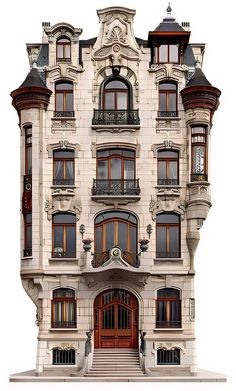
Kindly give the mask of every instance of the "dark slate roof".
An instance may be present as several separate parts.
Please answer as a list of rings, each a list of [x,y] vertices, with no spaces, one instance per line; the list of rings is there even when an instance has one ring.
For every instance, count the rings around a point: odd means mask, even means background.
[[[40,67],[47,66],[49,62],[49,49],[48,44],[42,44],[40,50],[37,62],[37,66]]]
[[[48,88],[42,80],[37,69],[36,68],[32,68],[28,74],[26,78],[22,84],[21,84],[19,88],[29,87],[33,87]]]
[[[187,84],[186,87],[199,86],[211,86],[211,84],[206,78],[204,74],[201,69],[202,68],[196,68],[195,72],[192,77]]]
[[[195,67],[196,60],[194,56],[193,51],[191,44],[188,44],[184,52],[184,59],[183,63],[188,66],[193,67]]]
[[[158,25],[154,31],[165,32],[169,31],[176,32],[178,31],[185,32],[185,31],[175,20],[172,16],[168,16],[164,18],[162,22]]]

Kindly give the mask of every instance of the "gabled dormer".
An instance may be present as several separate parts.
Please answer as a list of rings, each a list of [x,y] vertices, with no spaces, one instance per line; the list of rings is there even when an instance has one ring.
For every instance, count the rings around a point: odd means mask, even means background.
[[[167,10],[167,15],[154,31],[150,31],[148,37],[148,47],[150,47],[151,58],[150,59],[150,65],[157,64],[165,64],[169,63],[174,64],[182,64],[183,60],[184,52],[188,44],[190,35],[190,31],[186,31],[183,27],[178,24],[171,14],[172,10],[169,3]]]

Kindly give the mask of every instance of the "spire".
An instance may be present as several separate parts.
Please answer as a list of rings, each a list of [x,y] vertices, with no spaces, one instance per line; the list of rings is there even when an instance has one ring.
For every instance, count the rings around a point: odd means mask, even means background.
[[[170,5],[170,1],[168,4],[167,11],[167,16],[171,16],[172,9]]]

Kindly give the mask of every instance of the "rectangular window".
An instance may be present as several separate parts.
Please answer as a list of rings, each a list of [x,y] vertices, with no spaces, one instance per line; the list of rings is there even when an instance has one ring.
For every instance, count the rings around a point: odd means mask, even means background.
[[[25,127],[25,175],[32,175],[32,128],[30,125],[29,127]]]
[[[158,349],[157,354],[157,364],[160,365],[179,365],[180,363],[180,350],[176,348],[177,349]]]
[[[191,128],[191,144],[192,150],[191,148],[192,156],[192,165],[191,163],[192,170],[191,177],[191,181],[207,181],[207,166],[206,143],[206,128],[201,126],[196,126]]]
[[[177,45],[170,44],[166,44],[164,45],[160,45],[160,46],[156,48],[156,55],[155,62],[158,63],[179,63],[179,49]]]
[[[157,215],[156,234],[156,242],[157,258],[178,258],[181,256],[180,249],[180,221],[179,216],[174,214],[168,213],[162,213]]]
[[[73,349],[66,350],[58,349],[53,349],[53,365],[75,365],[75,350]]]
[[[24,257],[31,256],[32,256],[32,213],[26,213],[24,216],[24,248],[23,255]]]

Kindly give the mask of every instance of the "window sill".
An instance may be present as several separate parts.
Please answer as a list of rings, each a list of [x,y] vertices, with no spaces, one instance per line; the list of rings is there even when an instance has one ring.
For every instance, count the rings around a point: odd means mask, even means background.
[[[62,332],[60,331],[66,332],[64,331],[69,332],[78,332],[78,328],[50,328],[49,331],[52,332]]]
[[[64,189],[71,188],[75,189],[76,187],[74,184],[72,185],[51,185],[51,189],[63,188]]]
[[[161,331],[165,332],[169,331],[167,332],[172,331],[177,332],[181,331],[182,333],[183,329],[182,327],[179,328],[175,327],[177,328],[172,327],[174,328],[156,328],[152,330],[155,332],[161,332]]]
[[[155,187],[156,189],[167,188],[169,189],[174,188],[179,189],[182,187],[178,184],[179,185],[172,184],[174,185],[168,185],[162,184],[164,185],[156,185]]]
[[[27,260],[32,260],[33,258],[33,256],[26,256],[21,258],[22,261]]]
[[[78,262],[79,259],[77,258],[72,258],[60,257],[56,258],[57,257],[53,258],[49,258],[50,263],[51,262],[53,261],[57,262],[61,261],[66,262]]]
[[[174,262],[183,263],[183,258],[154,258],[154,262],[172,262],[170,263]]]

